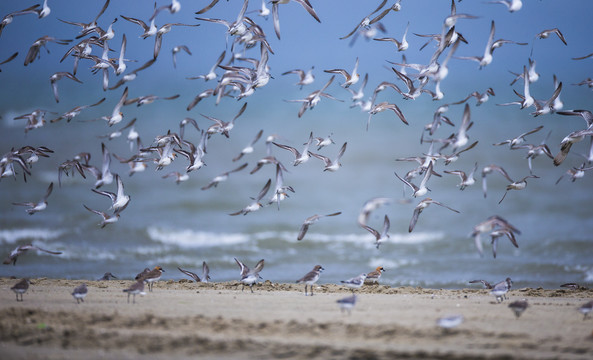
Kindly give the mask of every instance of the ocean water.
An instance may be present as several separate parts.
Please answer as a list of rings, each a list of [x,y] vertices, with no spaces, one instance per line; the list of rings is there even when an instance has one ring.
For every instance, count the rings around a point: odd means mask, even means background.
[[[50,147],[55,152],[33,164],[26,183],[21,175],[0,179],[0,253],[8,255],[16,246],[29,243],[64,254],[27,253],[15,265],[0,266],[0,276],[96,279],[108,270],[121,278],[132,278],[145,267],[163,266],[163,280],[184,278],[178,267],[199,272],[203,260],[210,265],[212,281],[239,280],[235,257],[252,267],[259,259],[266,259],[262,278],[276,282],[293,282],[320,263],[325,269],[319,283],[336,283],[383,265],[382,284],[446,288],[467,287],[470,279],[498,281],[510,276],[517,286],[554,288],[565,282],[593,283],[593,221],[591,215],[593,197],[591,172],[572,183],[568,177],[556,182],[568,170],[584,162],[578,154],[589,152],[589,139],[575,145],[566,161],[556,168],[546,156],[533,160],[534,177],[523,191],[510,191],[499,205],[508,182],[496,173],[488,177],[488,197],[483,198],[480,170],[492,162],[504,167],[514,180],[529,175],[525,151],[491,145],[543,125],[544,129],[527,137],[527,143],[539,144],[544,138],[555,155],[564,135],[584,127],[583,119],[552,114],[533,118],[531,110],[495,105],[517,100],[512,90],[523,91],[522,82],[508,85],[531,57],[538,61],[539,81],[531,84],[533,96],[542,100],[553,93],[552,77],[555,73],[564,85],[561,95],[565,109],[591,108],[593,92],[585,87],[572,85],[591,75],[591,62],[571,60],[593,50],[579,47],[579,40],[592,34],[583,22],[553,18],[556,4],[527,3],[521,11],[511,15],[501,6],[458,3],[458,11],[476,14],[481,18],[457,24],[469,43],[460,46],[456,55],[467,56],[482,53],[491,20],[496,20],[497,37],[529,42],[529,46],[507,45],[495,52],[493,63],[480,70],[475,62],[452,58],[449,74],[441,85],[446,98],[434,102],[427,94],[410,101],[387,89],[377,99],[397,103],[411,125],[405,126],[391,111],[375,115],[366,131],[368,114],[350,106],[350,93],[340,87],[340,75],[326,91],[343,101],[325,99],[298,119],[299,105],[284,100],[299,99],[322,86],[330,77],[322,70],[343,67],[349,71],[359,56],[361,74],[369,72],[366,96],[384,79],[405,87],[392,73],[386,60],[401,61],[401,54],[385,43],[360,39],[352,46],[341,40],[369,9],[356,2],[336,13],[331,2],[313,4],[323,22],[319,25],[298,5],[281,8],[282,40],[275,39],[271,21],[250,14],[264,29],[274,51],[268,62],[273,79],[249,97],[239,100],[224,98],[218,106],[206,98],[191,111],[184,109],[194,96],[214,84],[185,78],[206,73],[223,49],[230,53],[230,40],[221,25],[201,21],[198,28],[177,27],[165,35],[159,60],[129,84],[130,97],[153,94],[163,97],[180,94],[177,100],[157,100],[153,104],[123,107],[124,121],[110,128],[104,120],[90,121],[110,114],[124,89],[102,92],[100,76],[89,73],[89,63],[81,63],[78,76],[84,84],[63,80],[59,83],[61,102],[56,105],[47,78],[56,71],[71,71],[72,61],[58,62],[68,47],[50,43],[39,59],[25,67],[21,63],[30,43],[47,32],[72,40],[79,30],[55,18],[83,19],[86,15],[66,12],[66,4],[55,4],[49,19],[21,16],[4,29],[0,42],[0,61],[19,50],[20,58],[2,66],[0,92],[0,153],[26,145]],[[117,223],[99,228],[100,217],[85,210],[82,204],[107,212],[110,199],[92,192],[94,177],[62,176],[61,188],[57,183],[57,166],[83,150],[92,153],[91,164],[101,167],[101,142],[113,153],[127,158],[134,154],[124,136],[110,140],[101,137],[137,118],[136,127],[146,147],[167,131],[179,132],[179,122],[186,117],[195,118],[202,129],[212,125],[202,114],[229,121],[246,101],[248,106],[227,138],[218,134],[209,138],[204,168],[190,173],[190,180],[179,184],[162,176],[174,171],[184,172],[187,162],[182,156],[160,171],[152,162],[144,172],[128,176],[128,167],[112,158],[111,171],[120,175],[132,200]],[[430,144],[418,141],[438,106],[460,100],[474,90],[483,91],[491,86],[497,94],[480,107],[470,100],[472,126],[467,135],[479,144],[448,166],[438,160],[435,170],[443,177],[431,176],[428,196],[459,211],[459,215],[432,204],[421,215],[413,232],[407,232],[414,207],[418,202],[393,174],[403,175],[418,165],[394,159],[428,153]],[[333,159],[344,142],[348,144],[338,172],[324,172],[322,162],[314,158],[296,167],[291,152],[272,146],[272,153],[287,167],[283,182],[296,190],[287,200],[245,215],[228,216],[249,204],[269,178],[275,184],[275,168],[268,164],[252,176],[248,173],[266,153],[265,137],[277,133],[279,142],[301,149],[311,130],[317,137],[331,134],[336,143],[318,152]],[[450,5],[433,1],[404,3],[401,12],[388,14],[383,21],[389,32],[384,36],[400,37],[408,20],[415,33],[437,33]],[[493,259],[489,235],[483,233],[484,254],[480,257],[470,236],[474,226],[492,215],[500,215],[521,230],[515,249],[506,238],[499,238],[497,257]],[[138,39],[140,28],[120,18],[114,25],[116,35],[111,46],[117,53],[123,31],[128,39],[128,69],[137,68],[152,56],[153,39]],[[24,121],[13,118],[39,108],[60,114],[77,105],[94,103],[104,96],[105,103],[85,111],[68,124],[64,120],[24,133]],[[375,197],[390,197],[394,202],[373,212],[367,224],[380,231],[385,214],[391,219],[390,239],[376,249],[373,236],[356,223],[364,202]],[[131,5],[111,4],[99,23],[105,27],[118,14],[148,19],[153,7],[137,2]],[[30,216],[13,202],[40,200],[50,182],[55,182],[47,210]],[[405,53],[410,63],[426,63],[435,47],[418,50],[426,40],[409,34],[410,48]],[[442,125],[434,138],[445,138],[459,129],[464,105],[452,105],[446,114],[456,126]],[[316,82],[300,90],[293,75],[280,75],[286,71],[315,65]],[[181,14],[159,14],[160,22],[195,23],[193,5],[183,2]],[[470,171],[477,161],[476,184],[460,192],[458,176],[444,174],[444,169]],[[221,2],[205,17],[235,19],[241,2]],[[246,162],[248,167],[212,189],[200,190],[215,176]],[[302,241],[296,241],[300,226],[307,216],[343,212],[312,225]],[[567,39],[567,47],[555,38],[533,40],[533,36],[546,27],[559,26]],[[231,161],[261,128],[264,132],[253,153],[236,162]],[[177,69],[172,66],[170,48],[186,43],[194,54],[179,53]],[[197,144],[201,135],[193,128],[185,128],[186,139]],[[576,1],[573,5],[576,14],[586,14],[590,4]],[[436,6],[431,19],[421,18],[422,6]],[[23,6],[16,2],[2,7],[4,14]],[[542,15],[540,24],[526,23],[533,13]],[[259,59],[259,48],[252,48],[245,55]],[[101,188],[115,192],[115,183]],[[260,3],[251,1],[249,9],[257,9]],[[110,82],[118,80],[110,71]]]

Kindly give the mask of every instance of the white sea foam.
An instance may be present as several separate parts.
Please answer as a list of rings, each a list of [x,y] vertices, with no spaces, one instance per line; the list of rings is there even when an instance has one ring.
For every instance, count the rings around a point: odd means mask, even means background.
[[[36,240],[49,240],[54,239],[62,235],[63,231],[46,229],[41,228],[37,229],[28,228],[26,229],[12,229],[0,230],[0,241],[4,243],[11,244],[18,242],[25,239]]]
[[[397,260],[382,258],[371,258],[369,261],[369,267],[374,268],[381,266],[383,266],[386,270],[399,268],[411,265],[416,265],[419,263],[418,259],[397,259]]]
[[[586,272],[585,270],[585,281],[588,282],[593,282],[593,268],[589,268]]]
[[[160,242],[164,244],[175,245],[189,248],[236,245],[248,242],[250,239],[249,235],[237,233],[219,233],[196,231],[189,229],[175,230],[165,229],[154,227],[149,227],[147,231],[150,238],[154,241]]]
[[[368,244],[374,245],[375,239],[371,234],[333,234],[307,233],[304,240],[319,242],[346,242]],[[443,232],[416,232],[418,233],[402,234],[390,234],[390,238],[383,243],[406,244],[417,244],[437,241],[442,240],[445,236]],[[290,239],[293,241],[294,237]]]

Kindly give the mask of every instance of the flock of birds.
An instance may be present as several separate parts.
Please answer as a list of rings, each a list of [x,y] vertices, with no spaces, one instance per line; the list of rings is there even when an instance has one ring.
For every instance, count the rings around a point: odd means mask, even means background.
[[[107,93],[122,91],[116,105],[107,109],[102,119],[109,133],[103,137],[109,141],[124,136],[132,153],[124,157],[112,154],[102,141],[100,164],[91,164],[91,152],[80,153],[57,165],[58,186],[62,186],[62,176],[92,176],[95,180],[92,193],[109,198],[110,206],[105,210],[92,209],[83,203],[85,209],[101,218],[100,227],[116,224],[132,199],[125,191],[123,177],[112,171],[112,157],[129,167],[129,176],[145,171],[152,163],[157,171],[166,170],[180,156],[185,159],[185,171],[171,171],[162,176],[181,183],[203,167],[210,155],[206,147],[211,139],[230,139],[236,121],[247,110],[247,99],[269,84],[273,74],[270,65],[275,54],[259,20],[272,15],[275,36],[281,40],[279,10],[292,1],[280,0],[262,1],[257,17],[249,16],[249,0],[245,0],[235,19],[220,19],[204,17],[212,8],[226,6],[217,0],[196,11],[196,24],[168,23],[159,27],[155,24],[166,12],[173,16],[183,10],[178,0],[156,7],[147,21],[127,16],[103,22],[101,17],[110,6],[110,0],[106,0],[99,12],[90,22],[57,19],[78,29],[71,39],[59,39],[46,34],[32,44],[24,58],[25,66],[41,59],[41,49],[52,43],[68,47],[60,61],[72,64],[72,71],[58,71],[49,80],[56,104],[61,102],[58,86],[64,78],[82,84],[76,73],[80,70],[101,74],[101,88]],[[413,231],[422,212],[432,204],[460,213],[455,209],[427,196],[432,177],[443,177],[440,172],[459,177],[459,190],[475,185],[478,163],[469,171],[441,169],[475,150],[478,141],[470,143],[469,132],[472,126],[470,99],[475,99],[477,107],[496,95],[492,88],[474,91],[462,100],[446,103],[441,86],[449,74],[448,64],[452,61],[474,61],[483,69],[493,61],[494,51],[502,46],[529,46],[525,42],[495,38],[496,24],[492,20],[483,55],[458,57],[454,54],[468,42],[458,30],[463,28],[462,23],[479,17],[457,11],[457,3],[452,0],[449,14],[443,17],[440,34],[414,34],[428,39],[423,48],[434,42],[436,46],[428,64],[407,63],[405,55],[389,69],[395,80],[383,80],[368,97],[364,93],[369,74],[362,75],[359,58],[355,59],[352,69],[333,68],[323,70],[330,77],[321,87],[300,99],[285,101],[301,104],[296,114],[299,118],[315,108],[322,99],[343,101],[328,92],[335,82],[343,80],[339,86],[351,94],[351,107],[358,107],[368,115],[366,125],[367,131],[375,114],[390,111],[405,127],[410,121],[395,101],[394,95],[409,101],[428,96],[440,105],[424,128],[419,141],[429,144],[427,151],[417,156],[396,159],[419,164],[404,175],[393,173],[419,201],[413,212],[407,231]],[[147,106],[156,101],[175,101],[180,94],[164,97],[148,95],[129,98],[128,93],[134,90],[134,80],[161,59],[164,36],[175,27],[204,28],[211,24],[224,25],[228,43],[208,73],[188,78],[202,81],[213,86],[197,94],[186,108],[189,112],[203,101],[213,101],[217,105],[229,98],[243,103],[235,116],[227,121],[203,114],[201,123],[190,117],[182,118],[177,129],[156,136],[149,146],[143,145],[133,117],[122,127],[128,105]],[[586,125],[566,135],[559,145],[560,149],[555,155],[544,139],[540,144],[528,144],[526,138],[542,130],[541,126],[495,145],[527,151],[529,175],[514,180],[500,164],[490,164],[481,168],[483,195],[487,196],[487,177],[496,172],[509,182],[499,204],[511,191],[525,190],[528,180],[540,178],[533,173],[532,160],[545,155],[555,167],[563,164],[573,145],[588,138],[591,146],[581,165],[569,169],[558,181],[567,176],[573,181],[583,177],[593,166],[593,115],[589,110],[575,109],[565,110],[561,98],[563,83],[554,77],[554,86],[548,99],[535,99],[529,87],[541,77],[535,70],[536,60],[530,57],[512,83],[523,83],[522,90],[513,90],[518,100],[497,105],[534,110],[529,114],[535,117],[552,114],[581,117]],[[312,132],[300,149],[281,143],[282,137],[270,133],[265,139],[267,156],[260,158],[249,173],[254,174],[264,167],[273,168],[275,181],[270,177],[250,203],[229,215],[247,215],[274,203],[277,207],[296,190],[283,180],[287,169],[273,151],[286,150],[292,154],[294,168],[314,158],[323,162],[323,171],[336,172],[342,167],[341,160],[348,148],[345,141],[332,156],[321,154],[322,150],[335,144],[331,136],[317,138]],[[403,8],[400,0],[381,0],[342,40],[351,39],[351,44],[359,37],[395,45],[397,53],[411,50],[407,40],[409,21],[402,38],[376,37],[386,31],[382,21],[387,21]],[[0,158],[0,178],[26,179],[34,176],[33,163],[52,157],[53,150],[48,147],[27,145],[7,152]],[[483,254],[481,234],[489,235],[494,258],[499,238],[507,238],[517,248],[520,230],[499,215],[493,215],[474,227],[472,234],[478,253]],[[60,121],[70,122],[87,109],[102,106],[107,97],[80,105],[52,119],[45,119],[51,111],[38,109],[13,119],[26,121],[24,128],[26,133]],[[385,214],[380,232],[367,223],[372,212],[395,200],[391,198],[370,198],[361,208],[357,223],[375,238],[376,248],[389,238],[390,218]],[[139,26],[140,39],[154,38],[154,46],[150,55],[126,53],[127,34],[117,34],[118,21],[126,21]],[[24,16],[37,16],[40,20],[51,15],[51,10],[47,0],[42,4],[5,14],[0,23],[0,39],[12,22]],[[149,291],[164,270],[158,266],[138,275],[136,283],[124,291],[133,296],[144,292],[144,283],[149,283]],[[30,216],[46,210],[54,187],[52,181],[40,200],[12,202],[17,206],[25,206]],[[241,270],[241,283],[251,288],[258,280],[264,263],[262,259],[252,270],[235,258]],[[281,76],[298,76],[297,87],[309,87],[316,82],[313,68],[285,70]],[[361,288],[367,279],[377,281],[384,269],[380,266],[372,273],[365,273],[341,283],[353,289]],[[247,168],[249,163],[243,163],[213,178],[201,190],[208,190]],[[557,27],[534,33],[531,49],[539,40],[555,37],[565,45],[569,42]],[[15,264],[19,255],[32,249],[58,255],[60,251],[52,251],[28,244],[18,246],[8,257],[4,264]],[[322,218],[341,215],[336,212],[324,215],[311,215],[302,224],[296,240],[304,239],[310,226]],[[249,144],[232,159],[233,163],[249,156],[264,133],[261,129]],[[310,295],[323,267],[319,265],[297,282],[310,287]],[[464,105],[462,123],[457,127],[445,114],[453,105]],[[511,286],[510,278],[492,287],[492,293],[500,302]],[[323,21],[309,0],[293,0],[317,22]],[[174,69],[181,54],[193,55],[188,45],[175,45],[171,50]],[[521,0],[488,2],[506,5],[511,14],[523,8]],[[183,269],[178,269],[197,281],[207,281],[209,269],[204,261],[202,277]],[[445,124],[456,129],[450,136],[437,138],[439,128]],[[11,289],[22,296],[28,287],[28,280],[22,280]],[[85,284],[72,292],[77,301],[82,301],[88,290]],[[350,309],[356,301],[355,294],[339,302],[343,309]],[[192,141],[186,132],[188,125],[198,133],[198,141]],[[16,52],[0,63],[4,65],[20,57]],[[128,63],[137,61],[143,64],[129,72]],[[512,308],[518,315],[526,305],[514,304]],[[118,57],[110,57],[111,47],[119,48]],[[388,90],[393,91],[389,101],[382,101]],[[593,86],[589,78],[577,85]],[[593,56],[589,54],[573,59],[577,61]],[[115,191],[102,190],[114,183]],[[120,46],[113,46],[121,36]]]

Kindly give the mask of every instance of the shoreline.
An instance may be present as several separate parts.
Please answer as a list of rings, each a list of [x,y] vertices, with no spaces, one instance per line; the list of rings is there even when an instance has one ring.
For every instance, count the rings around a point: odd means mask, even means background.
[[[346,358],[507,358],[554,358],[587,359],[593,357],[593,317],[585,320],[577,309],[593,298],[593,289],[574,290],[516,289],[509,292],[508,299],[499,304],[486,289],[445,290],[368,285],[357,291],[357,302],[351,313],[341,311],[336,301],[350,295],[351,291],[341,285],[316,285],[315,296],[304,296],[304,285],[265,282],[255,286],[253,295],[247,288],[242,292],[240,282],[195,283],[188,280],[156,282],[152,293],[136,297],[136,304],[127,303],[127,295],[122,290],[134,282],[129,280],[93,281],[35,278],[22,302],[15,302],[15,295],[10,289],[19,279],[0,278],[0,349],[13,358],[22,357],[37,359],[80,358],[83,352],[86,359],[113,358],[183,359],[198,356],[208,359],[245,358],[333,359]],[[464,315],[464,322],[454,329],[446,330],[436,326],[437,318],[456,314]],[[90,289],[84,303],[78,304],[69,293],[84,281]],[[525,298],[530,305],[520,318],[516,318],[508,303]]]

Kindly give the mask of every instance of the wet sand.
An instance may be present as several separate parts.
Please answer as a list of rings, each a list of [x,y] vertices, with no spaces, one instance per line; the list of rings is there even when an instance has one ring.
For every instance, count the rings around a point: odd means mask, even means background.
[[[405,287],[395,288],[379,285],[368,285],[357,291],[358,301],[351,313],[342,312],[335,301],[350,295],[350,290],[336,285],[319,285],[314,288],[315,296],[304,296],[303,285],[266,283],[254,286],[254,294],[237,282],[203,284],[186,281],[157,281],[152,292],[136,297],[136,304],[127,303],[127,294],[121,291],[133,283],[129,280],[86,281],[89,291],[84,303],[78,304],[70,294],[83,280],[34,279],[22,302],[15,302],[15,295],[9,288],[19,280],[0,278],[0,350],[4,358],[51,359],[190,359],[278,358],[293,359],[386,359],[403,358],[426,359],[474,359],[478,358],[533,359],[593,359],[593,316],[585,320],[577,308],[593,298],[593,289],[568,290],[520,289],[509,291],[508,299],[500,303],[485,289],[442,290]],[[451,330],[440,329],[435,323],[439,317],[462,314],[465,322]],[[508,306],[509,302],[526,298],[530,306],[518,320]]]

